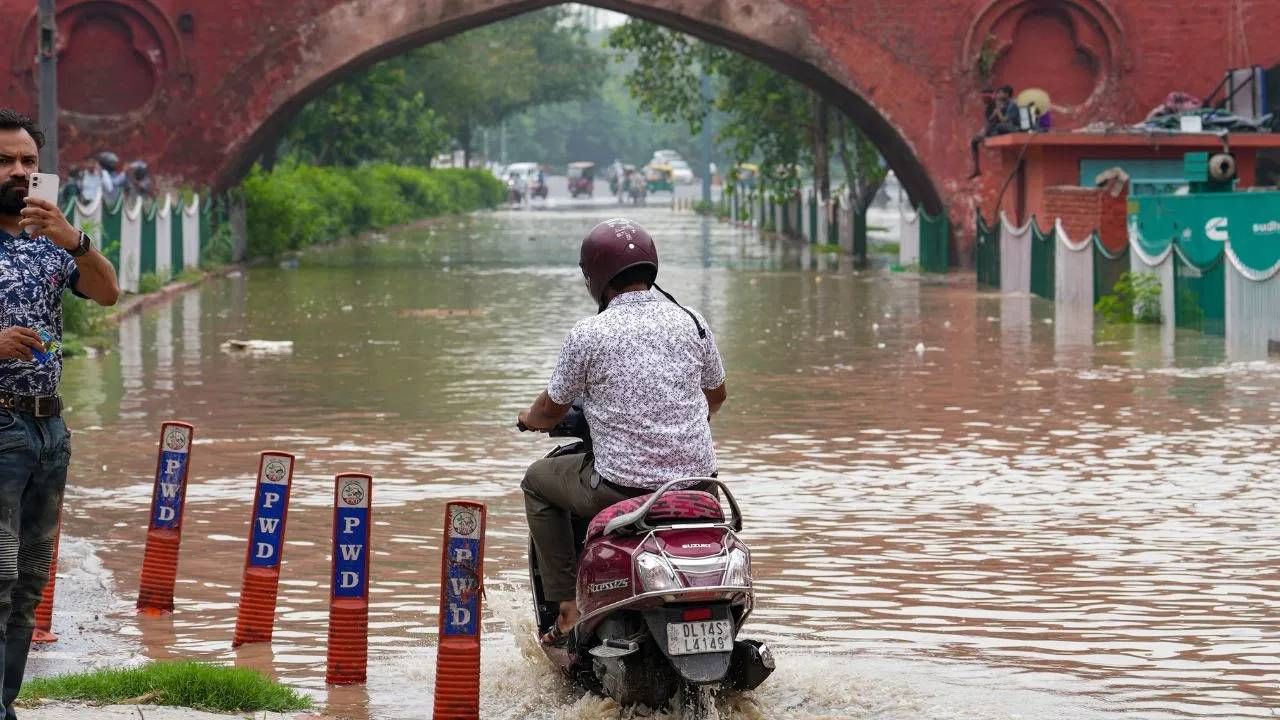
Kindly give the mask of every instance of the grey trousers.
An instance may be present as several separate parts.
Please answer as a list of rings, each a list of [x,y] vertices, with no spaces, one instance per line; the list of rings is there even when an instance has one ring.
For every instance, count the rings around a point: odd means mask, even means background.
[[[608,506],[632,497],[603,482],[592,488],[595,461],[590,455],[574,454],[539,460],[530,465],[522,483],[525,499],[527,519],[541,574],[545,599],[550,602],[573,600],[576,595],[576,551],[573,524],[573,517],[590,519]]]
[[[0,665],[3,669],[0,709],[5,720],[14,720],[16,716],[12,704],[20,691],[35,620],[34,613],[48,579],[71,451],[69,433],[61,417],[39,418],[23,413],[0,410],[0,634]]]

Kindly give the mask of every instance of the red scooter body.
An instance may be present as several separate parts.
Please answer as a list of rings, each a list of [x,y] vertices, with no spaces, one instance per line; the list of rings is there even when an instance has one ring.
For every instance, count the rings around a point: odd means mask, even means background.
[[[738,538],[742,516],[728,487],[713,478],[689,478],[668,483],[653,494],[617,503],[587,522],[576,524],[580,547],[577,581],[577,603],[582,616],[563,646],[542,646],[552,662],[570,678],[625,705],[665,706],[683,688],[685,700],[701,694],[689,691],[701,685],[730,689],[754,689],[774,670],[773,655],[763,643],[739,637],[754,604],[749,548]],[[539,633],[550,631],[559,607],[544,600],[536,554],[530,545],[530,569]],[[551,456],[583,451],[582,444],[557,448]],[[694,482],[710,491],[676,489]],[[698,708],[686,702],[685,715],[697,714]],[[727,517],[721,506],[721,496],[730,508]],[[577,428],[572,434],[583,438],[586,428]]]

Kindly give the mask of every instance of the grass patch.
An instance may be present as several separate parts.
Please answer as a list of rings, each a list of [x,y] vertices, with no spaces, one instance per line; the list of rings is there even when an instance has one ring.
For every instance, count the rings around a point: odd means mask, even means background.
[[[130,703],[183,707],[213,712],[286,712],[309,709],[312,703],[309,698],[252,670],[191,662],[155,662],[140,667],[125,669],[108,669],[31,680],[23,686],[20,698],[29,704],[46,700],[70,700],[104,705]]]
[[[193,268],[188,268],[179,273],[172,281],[182,283],[192,283],[200,281],[204,278],[206,273],[201,270]]]
[[[896,242],[878,242],[876,243],[869,243],[869,251],[875,254],[900,255],[900,244]]]
[[[138,282],[138,294],[149,294],[157,291],[165,285],[165,281],[158,274],[149,272],[141,275]]]
[[[825,244],[813,244],[812,248],[814,252],[827,253],[840,253],[842,250],[838,244],[832,243],[827,243]]]

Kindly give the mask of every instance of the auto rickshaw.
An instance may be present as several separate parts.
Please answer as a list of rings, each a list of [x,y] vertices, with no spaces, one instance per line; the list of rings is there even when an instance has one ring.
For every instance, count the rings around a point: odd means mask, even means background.
[[[674,186],[672,175],[673,172],[671,166],[666,164],[652,164],[645,167],[645,175],[647,182],[647,188],[648,192],[673,192]]]
[[[573,162],[568,165],[568,189],[572,197],[576,199],[580,194],[589,197],[593,197],[595,164],[590,162]]]

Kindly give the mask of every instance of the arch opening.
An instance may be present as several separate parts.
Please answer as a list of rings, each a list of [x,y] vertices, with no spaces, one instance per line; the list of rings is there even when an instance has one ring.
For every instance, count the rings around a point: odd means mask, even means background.
[[[265,88],[267,113],[245,138],[238,142],[218,173],[217,186],[228,187],[246,174],[263,151],[274,146],[291,121],[306,104],[342,80],[413,49],[528,12],[562,4],[567,0],[482,0],[465,4],[439,2],[417,10],[404,0],[373,0],[364,3],[364,23],[342,23],[352,3],[341,4],[312,26],[311,37],[298,32],[293,41],[298,47],[269,49],[250,62],[269,67],[278,53],[304,51],[308,56],[326,59],[301,68],[288,85]],[[799,22],[794,9],[774,3],[760,11],[750,0],[718,0],[697,14],[685,12],[682,4],[655,0],[592,0],[581,3],[652,22],[731,50],[759,62],[811,88],[845,116],[876,146],[912,200],[932,214],[943,210],[942,192],[906,135],[890,118],[888,112],[869,101],[867,89],[847,78],[827,55],[806,22]],[[393,29],[370,33],[367,28],[373,26]],[[379,12],[389,25],[368,16]]]

